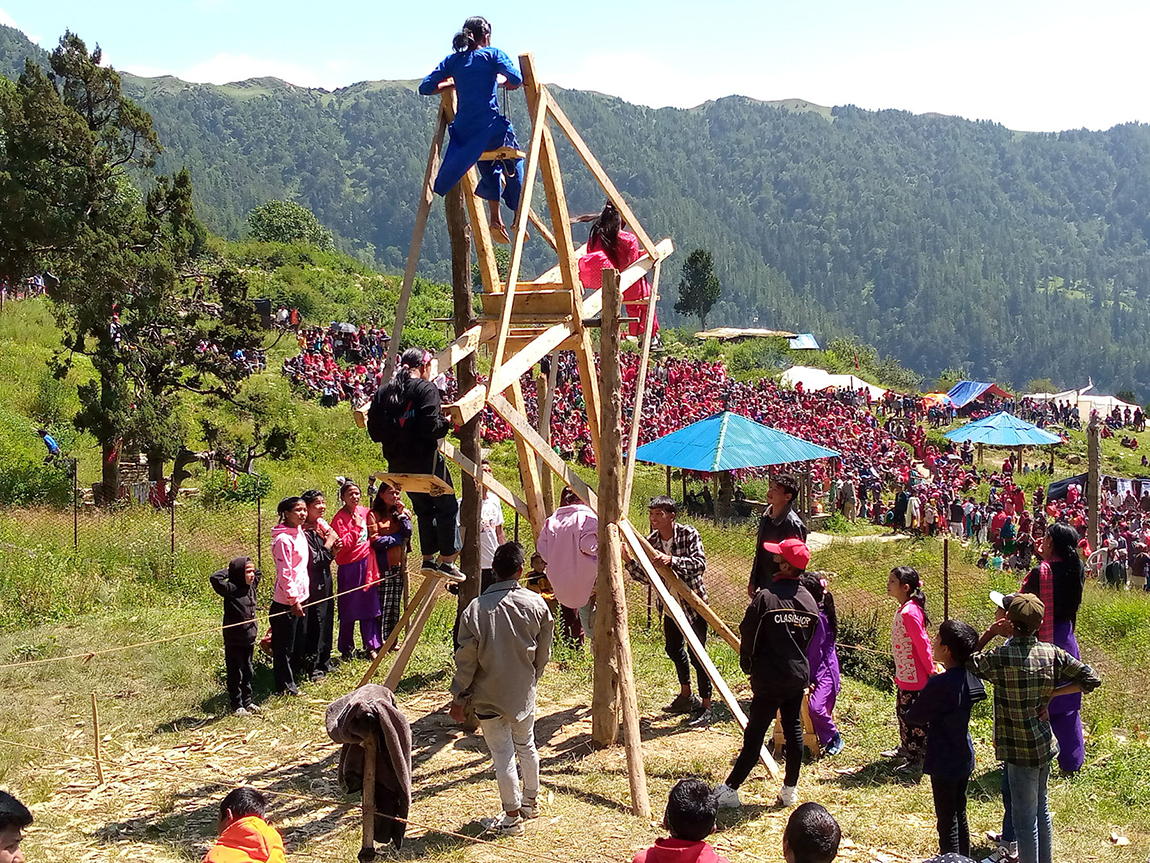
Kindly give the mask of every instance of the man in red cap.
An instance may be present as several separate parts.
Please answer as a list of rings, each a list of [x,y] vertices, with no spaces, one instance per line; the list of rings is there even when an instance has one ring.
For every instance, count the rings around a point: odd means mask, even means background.
[[[760,749],[777,713],[781,712],[785,743],[785,778],[776,803],[793,807],[797,801],[797,785],[803,754],[801,715],[802,698],[809,681],[808,646],[814,634],[819,618],[818,604],[799,580],[811,560],[809,549],[800,538],[787,538],[778,543],[764,542],[763,550],[773,556],[774,578],[755,595],[740,626],[741,643],[740,662],[742,670],[750,675],[753,696],[741,751],[726,782],[716,787],[717,803],[721,808],[737,808],[740,804],[738,789],[748,776],[759,758]]]

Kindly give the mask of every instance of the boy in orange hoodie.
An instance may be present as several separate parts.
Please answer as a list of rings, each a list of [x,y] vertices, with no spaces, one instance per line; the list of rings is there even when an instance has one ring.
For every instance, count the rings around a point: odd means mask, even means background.
[[[699,779],[690,778],[681,780],[671,789],[662,825],[671,833],[670,838],[657,840],[654,845],[637,853],[633,859],[633,863],[730,863],[727,859],[717,854],[705,839],[714,829],[717,811],[716,797],[708,784]]]
[[[234,788],[220,804],[219,830],[220,836],[215,845],[208,851],[202,863],[286,863],[284,844],[278,832],[266,823],[264,816],[268,800],[262,793],[251,787]]]

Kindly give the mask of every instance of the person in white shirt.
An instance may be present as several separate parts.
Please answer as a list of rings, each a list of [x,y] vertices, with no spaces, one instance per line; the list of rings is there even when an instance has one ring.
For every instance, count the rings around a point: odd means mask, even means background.
[[[494,581],[492,565],[496,549],[507,542],[504,530],[504,518],[501,501],[485,487],[480,516],[480,539],[481,593],[487,589]],[[483,459],[482,468],[485,479],[493,474],[488,459]]]

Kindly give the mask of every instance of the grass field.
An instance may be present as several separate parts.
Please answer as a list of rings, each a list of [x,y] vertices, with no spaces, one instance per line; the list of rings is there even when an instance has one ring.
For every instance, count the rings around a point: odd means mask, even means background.
[[[291,859],[351,860],[358,846],[357,800],[344,798],[334,782],[337,751],[322,731],[323,707],[353,686],[363,666],[344,667],[294,701],[270,697],[270,668],[257,668],[257,690],[266,714],[244,720],[226,715],[218,605],[205,577],[236,553],[256,554],[258,534],[267,545],[273,519],[267,505],[259,527],[251,504],[209,508],[194,502],[177,508],[176,553],[171,555],[168,515],[137,507],[110,513],[85,510],[78,523],[79,552],[72,552],[72,512],[42,506],[8,510],[0,521],[0,784],[27,799],[38,818],[27,844],[29,859],[198,861],[213,836],[216,804],[228,787],[248,781],[273,793],[272,819],[285,832]],[[623,749],[592,751],[588,744],[591,667],[589,656],[560,648],[543,679],[539,707],[546,808],[525,836],[490,847],[436,831],[478,836],[477,819],[497,809],[494,779],[482,740],[456,733],[443,708],[452,671],[449,634],[455,608],[449,597],[438,606],[398,694],[415,732],[415,823],[399,858],[440,861],[533,858],[566,861],[625,860],[661,833],[628,813]],[[819,551],[812,566],[830,571],[844,620],[842,662],[850,670],[835,712],[849,744],[841,756],[805,766],[800,796],[826,804],[845,827],[844,860],[912,860],[935,848],[929,783],[905,784],[877,756],[898,737],[884,656],[893,606],[884,597],[887,571],[897,563],[912,563],[926,576],[931,615],[942,619],[944,554],[938,541],[890,542],[841,540]],[[1085,701],[1089,733],[1087,766],[1078,776],[1052,781],[1057,860],[1144,861],[1150,853],[1150,817],[1141,804],[1150,770],[1147,652],[1150,647],[1150,598],[1090,587],[1078,622],[1086,658],[1102,670],[1105,685]],[[721,782],[738,747],[738,729],[725,713],[712,729],[692,732],[659,711],[676,690],[657,627],[646,630],[646,593],[633,584],[629,596],[648,778],[657,817],[673,781],[689,774]],[[41,385],[56,333],[43,305],[32,302],[0,315],[0,440],[35,468],[40,459],[32,408],[69,410],[83,366],[56,392]],[[291,401],[275,370],[287,349],[280,346],[268,358],[272,373],[256,381],[298,412],[301,441],[292,459],[261,464],[273,483],[269,500],[313,486],[333,491],[335,474],[362,476],[379,467],[376,450],[342,411]],[[732,860],[779,860],[784,813],[770,807],[777,789],[759,770],[747,787],[744,810],[724,816],[714,844]],[[709,556],[708,583],[714,605],[733,624],[741,617],[753,534],[749,524],[720,524],[698,521]],[[1010,587],[1011,577],[976,569],[975,552],[954,544],[947,567],[950,613],[980,625],[989,620],[988,589]],[[983,704],[972,722],[978,756],[971,806],[973,835],[997,827],[1001,813],[989,707]],[[640,466],[630,512],[635,524],[645,523],[646,500],[665,486],[662,471]],[[742,698],[750,695],[731,650],[712,638],[709,652]],[[98,452],[90,438],[70,439],[86,481],[98,474]],[[96,784],[90,698],[99,701],[105,784]],[[503,443],[492,454],[497,476],[517,486],[514,448]],[[1127,454],[1106,447],[1109,471]]]

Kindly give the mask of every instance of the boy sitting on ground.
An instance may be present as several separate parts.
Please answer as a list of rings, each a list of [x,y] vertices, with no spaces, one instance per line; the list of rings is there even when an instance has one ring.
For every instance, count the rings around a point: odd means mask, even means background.
[[[841,837],[841,828],[831,814],[822,805],[808,801],[796,808],[788,820],[783,837],[783,854],[787,863],[831,863],[837,855]]]
[[[450,688],[453,696],[450,714],[455,721],[464,722],[467,704],[470,700],[492,756],[504,815],[483,821],[485,827],[501,835],[523,834],[525,820],[537,817],[537,796],[539,788],[539,759],[535,744],[534,729],[537,685],[550,656],[555,621],[543,597],[519,585],[525,562],[522,546],[512,542],[498,546],[491,563],[495,581],[465,609],[459,621],[456,672]],[[521,795],[516,755],[523,772],[523,787]]]
[[[637,853],[633,859],[633,863],[728,863],[727,859],[717,854],[705,840],[714,830],[717,811],[716,799],[709,785],[701,780],[694,778],[687,778],[676,783],[670,791],[662,825],[671,833],[669,838],[657,840],[654,845]]]
[[[204,858],[203,863],[286,863],[284,844],[278,832],[264,821],[267,804],[266,796],[252,787],[239,787],[228,793],[220,805],[220,815],[218,824],[219,838]]]
[[[32,823],[33,818],[29,810],[18,800],[10,794],[0,791],[0,863],[24,863],[25,858],[20,846],[23,836],[22,830]]]

